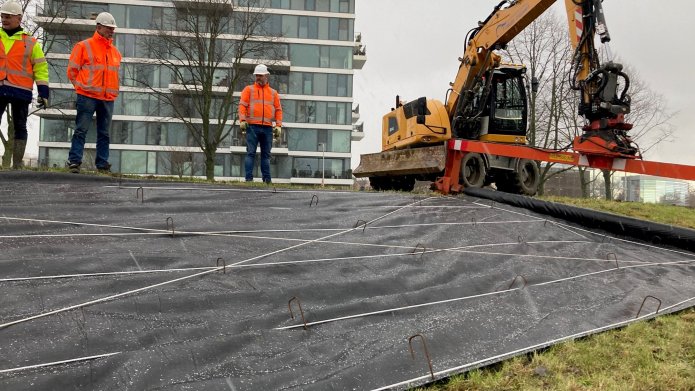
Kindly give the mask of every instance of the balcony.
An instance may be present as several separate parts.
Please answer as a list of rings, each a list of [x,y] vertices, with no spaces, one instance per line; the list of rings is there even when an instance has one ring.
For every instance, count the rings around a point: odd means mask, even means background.
[[[358,123],[360,124],[353,125],[353,129],[351,133],[351,141],[359,141],[363,139],[364,138],[363,123]]]
[[[366,53],[366,46],[362,42],[362,38],[361,33],[356,33],[355,40],[353,48],[353,69],[359,70],[363,68],[367,60]]]

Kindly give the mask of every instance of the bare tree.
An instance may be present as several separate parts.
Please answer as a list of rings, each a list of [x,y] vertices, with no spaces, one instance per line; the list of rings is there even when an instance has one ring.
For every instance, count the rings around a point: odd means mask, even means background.
[[[202,150],[205,160],[205,174],[208,180],[214,180],[214,173],[216,152],[222,141],[231,136],[237,113],[237,101],[234,97],[234,92],[239,90],[240,81],[250,74],[251,64],[244,64],[242,59],[261,58],[264,63],[271,65],[278,60],[287,59],[286,45],[277,44],[277,35],[270,34],[267,22],[268,17],[262,9],[238,6],[231,0],[194,0],[176,6],[175,12],[166,17],[161,26],[154,26],[146,45],[153,63],[168,70],[172,80],[167,89],[154,85],[144,78],[135,80],[138,84],[149,89],[158,99],[164,114],[183,123],[194,143]]]
[[[569,112],[576,107],[568,97],[572,95],[565,80],[569,67],[571,49],[565,24],[550,11],[537,18],[508,45],[507,56],[511,61],[521,63],[527,66],[526,83],[529,94],[528,121],[528,137],[530,145],[554,149],[565,149],[573,137],[572,128],[567,122]],[[546,163],[541,169],[541,176],[538,193],[541,196],[544,192],[544,185],[548,179],[569,169],[569,167],[558,170],[552,170],[556,163]]]
[[[569,81],[570,67],[574,51],[567,36],[567,23],[565,19],[557,17],[554,13],[548,12],[540,17],[516,37],[508,46],[508,56],[510,60],[525,64],[529,70],[526,76],[528,86],[534,85],[534,77],[538,87],[537,92],[530,92],[529,117],[529,141],[531,145],[552,149],[562,150],[570,147],[573,139],[581,134],[584,120],[578,116],[579,96],[571,88]],[[624,70],[630,77],[631,113],[626,116],[626,121],[635,124],[630,134],[633,140],[642,146],[642,154],[661,142],[670,140],[674,128],[670,121],[674,115],[668,108],[666,100],[650,88],[629,65],[625,65]],[[588,197],[590,193],[590,183],[597,179],[585,174],[584,168],[579,168],[580,172],[579,178],[583,196]],[[541,182],[538,193],[543,195],[543,185],[548,178],[564,170],[551,170],[553,163],[547,163],[541,171]],[[612,199],[611,179],[612,171],[607,170],[603,173],[605,199]]]
[[[163,171],[177,176],[182,179],[184,175],[194,176],[194,173],[200,169],[199,165],[196,161],[194,153],[183,147],[178,147],[172,146],[166,148],[167,152],[158,154],[158,159],[163,168]]]

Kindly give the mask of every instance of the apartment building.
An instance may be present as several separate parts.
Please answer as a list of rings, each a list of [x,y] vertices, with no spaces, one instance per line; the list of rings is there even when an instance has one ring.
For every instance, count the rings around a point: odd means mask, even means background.
[[[112,13],[118,25],[114,42],[124,56],[121,67],[121,93],[115,104],[111,133],[111,171],[127,174],[204,176],[205,172],[203,155],[183,123],[171,117],[171,109],[136,81],[146,78],[150,85],[173,94],[187,80],[177,80],[167,68],[156,63],[144,42],[155,27],[165,25],[164,20],[185,17],[185,10],[213,0],[184,0],[164,1],[142,0],[94,0],[66,1],[46,0],[35,20],[47,33],[46,53],[50,65],[51,108],[40,112],[39,163],[50,166],[62,166],[67,159],[74,123],[74,91],[65,74],[68,60],[73,44],[94,34],[94,17],[103,10]],[[252,10],[266,15],[267,31],[282,37],[274,41],[284,55],[281,59],[264,58],[263,54],[242,60],[244,76],[236,87],[235,96],[252,80],[252,68],[259,63],[272,63],[270,85],[281,93],[284,115],[282,139],[275,142],[272,152],[271,171],[274,182],[283,183],[351,185],[351,143],[364,138],[357,111],[353,109],[353,75],[367,60],[358,34],[354,32],[355,0],[236,0],[239,6],[253,6]],[[214,172],[217,179],[244,179],[245,140],[240,137],[238,127],[230,124],[231,131],[217,149]],[[96,131],[91,131],[88,135],[83,166],[88,167],[93,160]],[[216,72],[217,88],[227,88],[232,69]],[[220,39],[234,40],[236,36],[231,26],[229,33],[220,35]],[[184,161],[177,168],[176,159]],[[259,167],[254,177],[260,178]]]

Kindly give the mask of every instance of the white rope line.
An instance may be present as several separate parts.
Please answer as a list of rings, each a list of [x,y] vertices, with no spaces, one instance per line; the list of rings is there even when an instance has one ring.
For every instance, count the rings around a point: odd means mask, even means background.
[[[149,235],[159,236],[163,235],[171,235],[172,231],[164,229],[154,229],[86,223],[50,221],[52,223],[71,225],[80,225],[133,230],[141,230],[149,232],[121,233],[81,233],[59,234],[35,234],[13,235],[0,235],[0,239],[36,238],[47,237],[78,237],[82,236],[86,237],[95,236],[116,237],[120,236]],[[242,234],[240,233],[290,233],[313,232],[342,232],[346,228],[307,228],[291,230],[287,229],[263,230],[241,230],[219,231],[175,231],[176,234],[185,235],[196,235],[200,236],[213,235]],[[367,226],[366,229],[372,230],[414,227],[437,226],[448,226],[485,224],[489,225],[504,224],[513,224],[530,223],[539,222],[536,220],[520,220],[492,222],[482,221],[469,222],[429,223],[396,225],[388,226]],[[44,223],[49,221],[37,219],[21,219],[27,221],[32,221]],[[17,218],[6,218],[9,219],[19,219]]]
[[[225,266],[231,269],[303,264],[308,263],[320,263],[332,261],[367,259],[374,258],[384,258],[402,256],[420,256],[424,254],[450,251],[455,252],[468,252],[483,255],[504,255],[531,258],[574,260],[610,263],[615,263],[616,259],[568,257],[522,254],[516,254],[481,252],[465,251],[466,248],[473,248],[521,245],[517,242],[485,244],[443,249],[435,249],[395,254],[385,254],[343,257],[325,258],[304,260],[273,262]],[[162,273],[219,269],[218,267],[191,267],[189,268],[157,269],[136,271],[129,271],[71,274],[27,277],[1,278],[0,282],[16,282],[32,280],[44,280],[68,278],[78,278],[102,276],[131,275],[143,274]],[[412,249],[412,247],[389,245],[328,241],[320,241],[316,243],[348,245],[353,246],[359,245],[379,247],[393,249]],[[539,241],[535,242],[527,242],[527,244],[558,243],[595,243],[580,241]],[[617,260],[621,263],[646,264],[647,262],[643,261]],[[267,239],[301,241],[306,240],[298,239],[264,238]]]
[[[270,186],[266,188],[254,189],[226,188],[187,187],[151,186],[137,186],[115,185],[104,185],[103,187],[129,190],[138,189],[174,191],[178,191],[182,190],[189,191],[197,191],[202,192],[206,191],[215,192],[266,193],[271,193],[275,194],[284,193],[308,193],[315,194],[318,192],[314,190],[292,190],[280,188],[277,188]],[[319,194],[351,194],[351,191],[330,191],[322,190]],[[361,194],[371,194],[366,192],[362,192]],[[370,193],[373,194],[379,194],[377,193]]]
[[[220,266],[205,271],[148,286],[139,288],[79,304],[66,307],[5,323],[0,325],[1,329],[17,324],[59,313],[99,303],[108,301],[125,296],[181,281],[182,281],[212,273],[223,269],[228,266]],[[232,264],[229,266],[235,266],[298,248],[315,242],[333,237],[359,229],[359,227],[355,227],[349,229],[313,240],[308,241],[247,259]],[[399,211],[400,209],[388,213],[380,217],[378,217],[366,223],[367,224],[373,223]]]
[[[77,278],[103,276],[128,275],[176,272],[202,270],[218,269],[218,267],[198,267],[186,268],[164,269],[159,269],[136,271],[106,272],[96,273],[73,274],[44,276],[28,277],[8,278],[0,279],[0,282],[15,282],[31,280],[43,280],[67,278]],[[360,259],[393,257],[406,256],[415,256],[420,254],[409,252],[407,253],[360,256],[346,257],[328,258],[308,260],[274,262],[238,265],[226,267],[231,269],[275,266],[325,262],[332,261]]]
[[[628,325],[632,323],[638,322],[646,318],[655,316],[657,311],[635,318],[629,319],[593,329],[587,330],[567,336],[550,340],[501,354],[484,358],[479,360],[443,370],[434,372],[434,376],[439,377],[443,377],[476,368],[485,364],[494,362],[526,352],[532,351],[552,345],[579,338]],[[396,387],[405,386],[418,381],[431,379],[430,374],[414,378],[371,390],[378,391],[388,390]],[[695,296],[660,310],[663,312],[679,306],[695,299]]]
[[[104,358],[122,353],[120,352],[114,352],[105,354],[90,356],[77,358],[60,361],[39,364],[21,367],[12,368],[8,369],[0,370],[0,373],[6,373],[19,371],[38,368],[60,365],[70,363],[76,362],[80,362]]]
[[[306,326],[310,326],[357,318],[370,316],[387,313],[398,312],[417,308],[426,307],[489,296],[499,295],[518,290],[524,288],[515,288],[468,296],[430,302],[369,312],[351,315],[335,318],[310,322],[306,323]],[[614,268],[558,279],[541,283],[527,285],[527,287],[532,287],[548,285],[597,275],[620,270],[620,269]],[[641,267],[656,266],[666,266],[691,263],[695,262],[695,260],[688,261],[666,262],[627,266],[621,269],[625,269]],[[276,330],[284,330],[304,327],[304,323],[298,325],[294,325],[274,328]]]

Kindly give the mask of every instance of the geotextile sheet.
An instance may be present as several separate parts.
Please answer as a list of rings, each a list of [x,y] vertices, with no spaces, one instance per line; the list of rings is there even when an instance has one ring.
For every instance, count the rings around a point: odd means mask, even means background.
[[[690,307],[695,303],[695,256],[670,242],[652,243],[468,194],[451,197],[422,194],[350,192],[126,180],[113,177],[20,171],[0,173],[0,390],[338,390],[405,389],[567,340]]]

